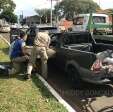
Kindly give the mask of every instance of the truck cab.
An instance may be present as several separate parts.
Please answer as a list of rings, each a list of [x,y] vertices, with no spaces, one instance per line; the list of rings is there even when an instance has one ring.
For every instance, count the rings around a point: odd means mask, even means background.
[[[92,14],[80,14],[75,16],[73,20],[73,31],[88,31],[90,26],[91,26],[91,27],[93,31],[93,33],[107,33],[109,31],[109,27],[108,29],[110,22],[109,24],[109,19],[108,15],[104,14],[98,14],[94,13]]]

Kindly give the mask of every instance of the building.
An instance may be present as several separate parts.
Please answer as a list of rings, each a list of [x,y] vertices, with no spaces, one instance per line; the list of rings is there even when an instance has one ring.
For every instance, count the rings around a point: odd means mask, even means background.
[[[36,24],[40,24],[40,17],[36,15],[32,16],[26,17],[26,24],[29,26]]]
[[[62,29],[69,30],[67,29],[72,28],[73,24],[73,21],[69,21],[64,18],[63,18],[59,21],[58,25],[60,29]]]
[[[96,13],[107,14],[109,17],[109,23],[112,24],[113,24],[112,22],[113,22],[112,18],[113,19],[112,15],[113,17],[113,9],[106,9],[104,10],[100,9],[96,11],[98,12]]]

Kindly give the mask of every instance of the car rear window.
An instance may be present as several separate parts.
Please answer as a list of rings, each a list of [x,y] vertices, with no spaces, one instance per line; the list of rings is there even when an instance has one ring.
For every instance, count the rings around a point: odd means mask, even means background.
[[[50,33],[54,33],[58,32],[57,28],[55,27],[42,27],[44,28],[39,28],[39,31],[42,32],[46,30]]]
[[[63,40],[64,44],[68,45],[66,44],[70,45],[68,44],[74,44],[87,43],[91,43],[92,41],[92,39],[90,35],[88,34],[68,34],[70,35],[65,35]]]

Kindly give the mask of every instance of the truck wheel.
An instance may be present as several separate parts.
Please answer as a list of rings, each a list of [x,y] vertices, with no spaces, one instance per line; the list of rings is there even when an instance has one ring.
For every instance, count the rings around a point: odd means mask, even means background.
[[[111,80],[112,84],[113,82],[113,77],[108,79]]]
[[[70,66],[67,68],[67,72],[68,78],[72,85],[77,88],[79,87],[79,89],[82,85],[82,83],[80,77],[80,76],[76,68],[72,66]]]

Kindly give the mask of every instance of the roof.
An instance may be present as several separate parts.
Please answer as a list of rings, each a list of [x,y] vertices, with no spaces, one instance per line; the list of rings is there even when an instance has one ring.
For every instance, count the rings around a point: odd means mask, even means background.
[[[107,17],[109,16],[105,14],[93,13],[92,16],[102,16]],[[90,13],[86,14],[81,14],[75,15],[75,17],[80,16],[90,16]]]
[[[41,30],[58,30],[58,28],[54,26],[31,26],[30,28],[36,29],[34,28]]]
[[[36,28],[58,28],[54,26],[42,25],[38,25],[40,26],[36,26]]]
[[[61,33],[63,32],[57,32],[52,34],[91,34],[87,31],[72,31],[70,32],[65,32]]]
[[[98,8],[97,13],[105,14],[110,15],[108,14],[113,14],[113,9],[109,8],[110,9],[101,10],[103,9],[99,9]]]

